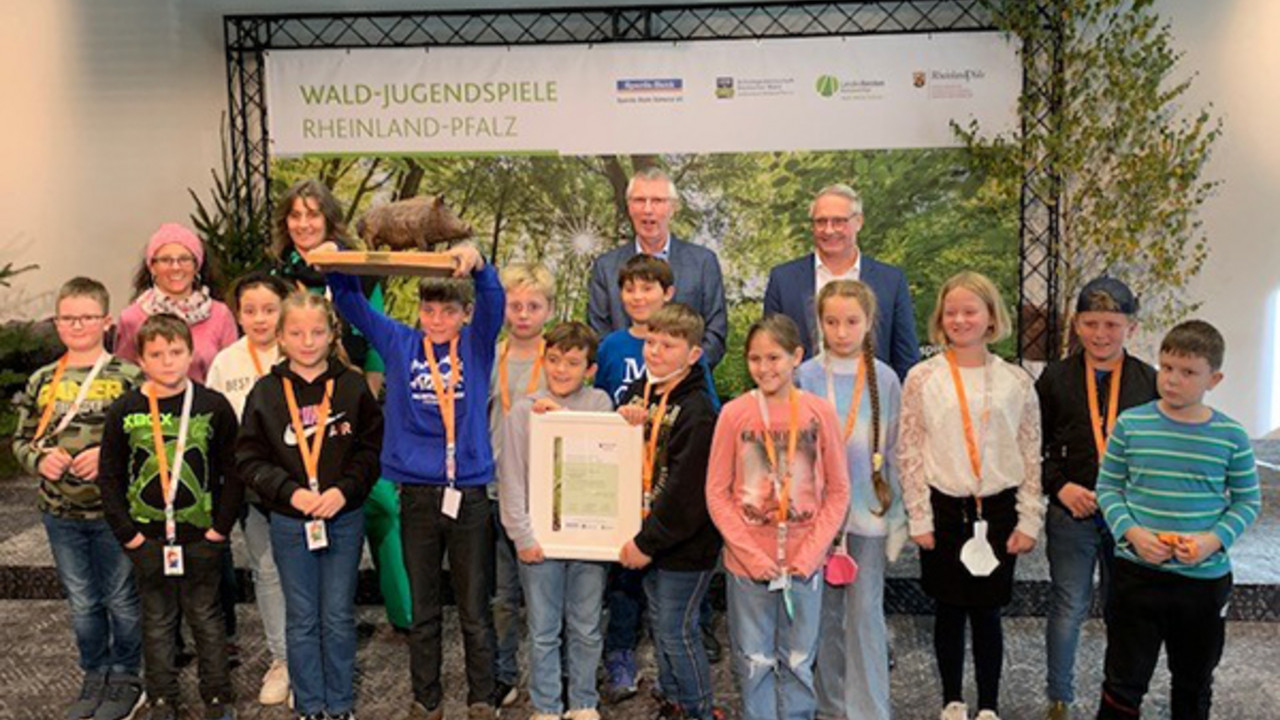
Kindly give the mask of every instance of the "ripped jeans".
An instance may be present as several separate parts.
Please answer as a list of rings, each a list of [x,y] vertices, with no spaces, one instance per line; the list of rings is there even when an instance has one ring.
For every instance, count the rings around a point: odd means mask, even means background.
[[[770,591],[767,584],[731,574],[727,578],[729,627],[733,650],[733,667],[742,698],[744,720],[813,720],[817,706],[814,677],[814,667],[819,635],[823,581],[819,572],[807,579],[793,578],[790,592],[793,616],[787,617],[782,591]]]

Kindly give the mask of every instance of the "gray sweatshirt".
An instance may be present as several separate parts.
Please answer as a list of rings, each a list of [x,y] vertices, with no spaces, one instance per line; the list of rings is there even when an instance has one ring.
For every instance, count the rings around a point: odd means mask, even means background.
[[[501,445],[503,449],[498,462],[499,505],[501,522],[518,550],[525,550],[537,544],[528,512],[528,475],[530,419],[534,400],[549,396],[566,410],[589,412],[610,412],[614,408],[607,393],[600,389],[583,387],[567,397],[558,397],[543,389],[530,396],[515,401],[500,426]]]

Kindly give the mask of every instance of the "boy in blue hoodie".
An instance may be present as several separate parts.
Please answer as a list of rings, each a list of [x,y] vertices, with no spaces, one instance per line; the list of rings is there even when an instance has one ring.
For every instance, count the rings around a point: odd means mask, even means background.
[[[463,635],[470,720],[491,720],[495,717],[491,613],[488,601],[488,578],[493,562],[494,536],[486,485],[494,479],[494,465],[488,430],[487,402],[497,339],[504,320],[504,292],[496,273],[472,246],[460,245],[448,251],[456,263],[453,279],[425,278],[419,284],[419,330],[390,319],[369,306],[356,277],[329,273],[327,280],[339,313],[367,337],[386,363],[385,431],[381,459],[383,476],[400,485],[402,537],[412,599],[412,625],[409,638],[411,679],[414,697],[406,720],[440,720],[442,716],[441,658],[443,561],[446,552]]]

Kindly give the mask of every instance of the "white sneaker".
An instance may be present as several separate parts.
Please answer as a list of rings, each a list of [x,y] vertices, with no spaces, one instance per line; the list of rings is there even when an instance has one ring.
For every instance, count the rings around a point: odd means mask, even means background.
[[[284,660],[274,660],[263,677],[261,689],[259,695],[259,702],[264,705],[274,705],[283,703],[289,698],[290,688],[287,664]]]
[[[562,720],[560,715],[548,713],[538,713],[536,712],[530,716],[530,720]]]
[[[940,715],[940,720],[969,720],[967,705],[964,702],[954,701],[945,706]]]
[[[980,710],[974,720],[1000,720],[998,715],[994,711],[988,710]]]
[[[601,720],[600,714],[596,708],[578,708],[567,712],[564,717],[568,720]]]

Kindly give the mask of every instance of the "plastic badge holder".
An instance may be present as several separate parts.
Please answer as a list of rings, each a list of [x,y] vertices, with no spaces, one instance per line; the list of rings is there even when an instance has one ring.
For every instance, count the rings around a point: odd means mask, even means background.
[[[988,526],[986,520],[979,520],[974,523],[974,535],[961,547],[960,558],[961,562],[974,577],[987,577],[999,567],[999,562],[987,538],[987,532]]]

